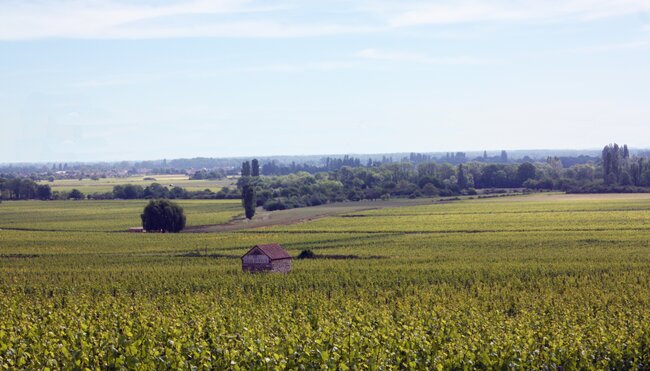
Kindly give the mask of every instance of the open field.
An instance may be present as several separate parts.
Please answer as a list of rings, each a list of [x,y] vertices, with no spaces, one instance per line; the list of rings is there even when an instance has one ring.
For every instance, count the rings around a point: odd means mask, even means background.
[[[258,207],[255,215],[251,220],[247,220],[243,215],[234,219],[227,224],[209,225],[199,225],[190,227],[186,231],[191,232],[208,233],[229,232],[284,225],[289,225],[344,214],[365,211],[399,207],[423,205],[429,205],[437,201],[433,199],[420,198],[418,199],[396,199],[384,201],[383,200],[334,203],[311,207],[298,208],[271,212],[263,210],[263,208]]]
[[[0,224],[33,224],[33,229],[59,229],[63,231],[0,230],[0,368],[183,368],[256,369],[295,368],[446,369],[452,368],[645,369],[650,367],[650,201],[646,195],[585,197],[536,195],[371,210],[367,208],[306,222],[222,233],[136,234],[103,232],[134,223],[117,221],[127,214],[96,209],[97,218],[83,213],[79,206],[62,207],[68,215],[60,220],[37,219],[51,203],[0,203]],[[355,255],[355,259],[294,260],[294,270],[288,275],[242,274],[239,258],[253,243],[281,242],[293,256],[308,248],[321,255]],[[211,219],[230,211],[229,204],[209,205],[201,218]],[[184,204],[189,222],[200,205]],[[109,200],[118,209],[132,206]],[[26,216],[14,210],[25,204]]]
[[[63,231],[124,231],[130,227],[141,226],[140,215],[147,204],[148,200],[122,200],[100,201],[84,200],[80,201],[6,201],[0,204],[0,229],[17,229]],[[184,208],[188,226],[225,223],[242,212],[240,200],[175,200]]]
[[[235,185],[236,181],[232,179],[212,180],[189,180],[188,176],[184,175],[173,175],[164,174],[160,175],[136,176],[121,178],[101,178],[98,180],[93,180],[86,178],[81,180],[75,179],[68,179],[56,180],[52,182],[43,181],[38,183],[50,185],[53,191],[69,191],[76,188],[85,194],[92,193],[99,193],[112,192],[114,185],[132,184],[146,187],[153,183],[158,183],[168,187],[179,186],[191,191],[196,191],[208,189],[214,192],[220,191],[223,187],[231,187]],[[156,180],[144,180],[144,178],[153,178]]]

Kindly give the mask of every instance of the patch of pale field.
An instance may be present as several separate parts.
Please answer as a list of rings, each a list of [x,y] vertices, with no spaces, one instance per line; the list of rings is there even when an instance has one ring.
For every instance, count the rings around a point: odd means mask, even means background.
[[[130,184],[146,187],[153,183],[157,183],[170,188],[176,186],[182,187],[191,191],[196,191],[209,189],[215,193],[225,187],[232,187],[236,185],[236,179],[229,178],[218,180],[190,180],[187,175],[175,174],[161,174],[157,175],[137,176],[124,177],[102,178],[95,180],[85,178],[81,180],[77,179],[67,179],[55,180],[54,182],[42,181],[38,184],[49,184],[53,191],[69,191],[73,189],[77,189],[84,193],[98,193],[111,192],[114,186]]]

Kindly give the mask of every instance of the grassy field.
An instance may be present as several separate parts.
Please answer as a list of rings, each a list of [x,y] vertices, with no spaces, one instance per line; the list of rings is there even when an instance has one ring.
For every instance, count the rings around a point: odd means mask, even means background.
[[[140,215],[148,201],[144,200],[123,200],[97,201],[84,200],[80,201],[6,201],[0,204],[0,229],[18,229],[64,231],[124,231],[130,227],[141,226]],[[184,208],[188,226],[225,223],[235,216],[242,214],[241,200],[177,200],[176,202]]]
[[[112,192],[114,185],[132,184],[146,187],[153,183],[158,183],[168,187],[179,186],[191,191],[196,191],[208,189],[214,192],[220,191],[223,187],[231,187],[235,185],[236,181],[232,179],[212,180],[189,180],[188,176],[184,175],[175,175],[161,174],[163,175],[134,176],[123,178],[102,178],[95,180],[85,178],[81,180],[75,179],[68,179],[56,180],[52,182],[43,181],[38,183],[50,185],[53,191],[69,191],[76,188],[85,194]],[[144,180],[144,178],[153,178],[156,180]]]
[[[461,201],[454,203],[367,210],[307,222],[228,233],[138,234],[101,232],[132,224],[97,207],[94,218],[71,200],[61,207],[51,203],[0,203],[0,225],[15,224],[62,231],[0,230],[0,368],[103,368],[294,369],[298,368],[415,369],[485,368],[558,369],[646,369],[650,367],[650,199],[646,196],[580,197],[556,195]],[[241,273],[240,256],[255,243],[281,242],[294,257],[305,248],[322,255],[353,255],[348,259],[294,260],[294,270],[288,275],[253,275]],[[40,220],[52,208],[66,209],[66,219]],[[215,207],[215,220],[227,205],[210,205],[202,218],[213,220],[210,208]],[[87,232],[70,232],[81,219]],[[189,220],[197,205],[185,205]]]

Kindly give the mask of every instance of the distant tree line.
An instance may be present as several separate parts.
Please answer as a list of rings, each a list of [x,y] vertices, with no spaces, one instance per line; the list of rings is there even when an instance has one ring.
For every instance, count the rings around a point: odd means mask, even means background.
[[[384,156],[380,159],[374,160],[371,158],[364,162],[359,158],[347,155],[341,158],[326,157],[322,159],[320,164],[298,164],[294,162],[287,164],[282,164],[277,161],[269,161],[264,164],[262,168],[262,175],[270,176],[275,175],[287,175],[299,172],[306,172],[312,174],[328,171],[338,170],[344,167],[378,167],[384,164],[399,162],[405,163],[408,162],[416,165],[427,163],[447,164],[456,165],[470,162],[474,162],[498,164],[507,164],[512,163],[508,157],[508,153],[504,150],[498,155],[489,157],[486,150],[483,155],[470,160],[465,152],[449,152],[439,157],[435,157],[429,154],[421,153],[411,153],[400,160],[396,161],[391,157]],[[575,163],[582,163],[589,162],[588,155],[579,159],[574,160]],[[532,159],[524,158],[524,161],[518,162],[532,162]]]
[[[458,164],[430,162],[414,163],[427,157],[415,155],[403,162],[368,163],[360,166],[360,160],[352,157],[327,161],[327,165],[337,169],[312,173],[301,171],[284,175],[264,176],[267,164],[261,166],[258,160],[243,162],[239,171],[241,175],[236,188],[225,188],[217,192],[208,190],[198,191],[189,191],[181,187],[168,187],[155,183],[145,187],[137,185],[116,185],[112,192],[84,195],[78,191],[62,193],[52,192],[49,186],[37,183],[27,178],[0,178],[0,193],[3,199],[62,199],[75,198],[110,199],[157,199],[161,198],[180,199],[235,199],[244,198],[243,203],[248,215],[254,215],[254,206],[262,206],[268,210],[273,210],[316,205],[331,202],[348,200],[353,201],[397,197],[432,197],[476,194],[479,190],[498,188],[524,188],[534,190],[557,190],[569,192],[644,192],[650,190],[650,162],[648,157],[631,156],[627,147],[611,144],[603,149],[601,158],[592,158],[590,162],[577,164],[562,157],[549,157],[544,161],[516,163],[494,163],[487,161],[474,161]],[[463,158],[457,152],[449,158]],[[506,159],[508,154],[504,151],[499,157]]]
[[[154,183],[145,187],[133,184],[115,185],[112,192],[84,194],[76,188],[69,191],[52,191],[49,184],[39,184],[29,178],[0,178],[0,199],[9,200],[64,200],[73,199],[77,200],[86,199],[104,200],[119,199],[221,199],[240,199],[241,195],[237,189],[226,187],[216,192],[207,189],[200,191],[190,191],[180,187],[169,187]]]
[[[92,199],[238,199],[241,197],[237,189],[225,187],[216,192],[207,189],[199,191],[190,191],[182,187],[176,186],[170,188],[158,183],[152,183],[151,185],[144,187],[137,185],[130,184],[114,186],[113,191],[108,193],[88,195]]]
[[[209,170],[204,169],[195,172],[189,176],[189,180],[218,180],[222,179],[226,177],[226,173],[223,169]]]
[[[281,164],[277,161],[269,161],[263,165],[261,174],[266,176],[273,175],[286,175],[298,172],[306,172],[314,174],[319,172],[337,170],[345,166],[352,167],[359,167],[363,165],[360,159],[346,155],[341,158],[337,158],[327,157],[322,160],[322,164],[296,164],[294,161],[289,164]],[[369,166],[372,166],[372,159]]]
[[[631,156],[627,145],[620,146],[615,143],[605,146],[602,151],[601,166],[601,173],[602,181],[585,184],[569,191],[577,193],[621,193],[646,192],[648,187],[650,187],[650,162],[647,156]]]

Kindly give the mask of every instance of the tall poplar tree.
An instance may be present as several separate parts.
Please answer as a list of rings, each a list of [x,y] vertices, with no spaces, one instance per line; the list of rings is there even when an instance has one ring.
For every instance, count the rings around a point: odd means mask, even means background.
[[[245,212],[245,217],[250,220],[255,215],[256,201],[256,197],[254,187],[248,184],[245,184],[242,190],[242,201]]]
[[[249,161],[246,161],[242,163],[241,175],[242,177],[246,177],[251,176],[251,166]]]
[[[467,178],[466,173],[465,175],[465,170],[462,164],[458,165],[458,172],[457,177],[458,175],[457,183],[458,187],[462,190],[462,189],[466,189],[468,185]]]

